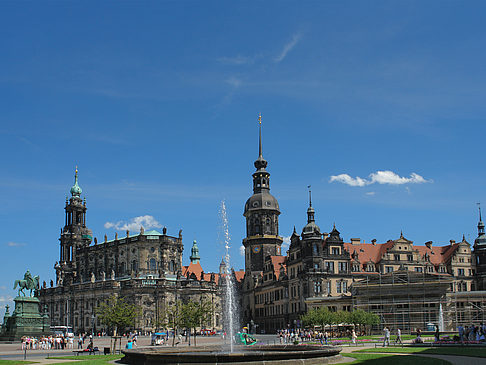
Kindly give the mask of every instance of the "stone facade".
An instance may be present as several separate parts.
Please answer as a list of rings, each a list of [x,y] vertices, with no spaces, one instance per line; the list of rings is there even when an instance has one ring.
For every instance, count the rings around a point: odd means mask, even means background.
[[[205,327],[211,329],[221,329],[222,323],[223,287],[220,273],[204,273],[200,263],[199,253],[196,242],[193,243],[191,261],[188,266],[183,266],[182,257],[183,249],[182,230],[175,236],[169,236],[165,227],[161,233],[155,230],[145,231],[143,227],[135,235],[126,230],[126,235],[108,240],[105,234],[103,242],[98,242],[86,225],[86,200],[81,199],[81,189],[78,183],[78,175],[76,170],[75,183],[71,190],[71,198],[66,201],[65,210],[66,214],[65,225],[61,230],[60,243],[60,260],[55,264],[56,276],[56,283],[51,282],[49,288],[45,281],[38,293],[42,305],[47,305],[52,325],[72,326],[75,332],[84,332],[102,330],[103,326],[96,317],[96,307],[113,295],[123,297],[128,301],[141,307],[142,315],[133,326],[140,331],[154,331],[165,309],[179,300],[210,301],[213,305],[213,313],[210,323],[206,323]],[[233,274],[241,280],[242,272]]]

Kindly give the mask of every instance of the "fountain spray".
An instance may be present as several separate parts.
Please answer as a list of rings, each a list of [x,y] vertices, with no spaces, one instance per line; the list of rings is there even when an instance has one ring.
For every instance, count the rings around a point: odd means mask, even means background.
[[[238,309],[235,297],[236,288],[230,264],[230,238],[228,220],[225,202],[224,199],[221,203],[221,209],[220,213],[222,222],[223,236],[225,248],[225,254],[224,258],[225,268],[225,304],[223,316],[225,329],[230,340],[230,351],[233,352],[234,341],[234,337],[237,331],[238,325]]]

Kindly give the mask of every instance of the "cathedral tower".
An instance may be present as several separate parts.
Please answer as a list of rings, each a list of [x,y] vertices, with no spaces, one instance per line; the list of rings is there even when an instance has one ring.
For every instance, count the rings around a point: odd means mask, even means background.
[[[266,256],[280,255],[280,248],[283,240],[278,233],[278,217],[280,213],[277,199],[270,194],[269,178],[270,174],[266,171],[267,161],[263,158],[262,151],[261,116],[259,116],[259,155],[257,159],[254,163],[256,170],[253,174],[253,195],[245,202],[244,215],[246,219],[247,235],[243,240],[243,244],[245,248],[245,270],[252,272],[263,271],[263,264]]]
[[[77,281],[76,252],[78,248],[89,246],[92,238],[92,233],[86,226],[86,201],[81,199],[82,190],[78,183],[78,171],[76,166],[75,175],[75,181],[70,190],[71,195],[71,199],[66,198],[65,211],[65,226],[61,229],[60,242],[60,257],[59,261],[55,266],[57,277],[57,281],[58,285],[69,283]]]
[[[474,254],[476,262],[476,274],[477,286],[478,290],[486,290],[486,241],[485,226],[482,220],[480,206],[479,209],[478,235],[474,243]]]

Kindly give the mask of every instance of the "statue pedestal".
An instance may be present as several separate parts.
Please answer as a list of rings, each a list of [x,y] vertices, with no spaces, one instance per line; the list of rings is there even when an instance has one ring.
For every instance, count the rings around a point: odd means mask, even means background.
[[[40,302],[37,297],[23,297],[19,296],[14,299],[15,303],[15,309],[11,316],[4,318],[4,323],[2,327],[3,332],[0,335],[0,340],[4,340],[13,341],[18,340],[23,336],[41,337],[41,336],[50,334],[50,321],[47,313],[41,314],[39,308]]]

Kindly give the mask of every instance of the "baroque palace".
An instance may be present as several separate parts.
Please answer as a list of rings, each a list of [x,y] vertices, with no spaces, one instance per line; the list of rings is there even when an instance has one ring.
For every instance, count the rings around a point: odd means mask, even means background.
[[[168,236],[165,226],[161,233],[155,230],[145,231],[142,226],[139,232],[132,234],[127,230],[125,237],[119,237],[116,233],[114,240],[108,240],[106,234],[103,242],[98,242],[86,225],[86,200],[81,198],[82,190],[78,183],[78,173],[76,169],[74,186],[70,189],[71,199],[66,199],[65,210],[65,223],[60,235],[60,256],[54,267],[56,271],[56,283],[51,282],[49,288],[45,281],[39,291],[39,296],[42,306],[47,305],[52,325],[72,326],[75,332],[79,332],[103,330],[103,326],[96,317],[96,309],[100,303],[113,295],[123,297],[142,308],[142,318],[137,319],[136,328],[142,331],[151,331],[155,330],[165,309],[179,300],[208,301],[212,303],[213,313],[209,323],[205,324],[205,328],[218,329],[222,327],[222,307],[223,287],[221,278],[225,275],[226,269],[224,262],[220,264],[219,273],[205,273],[201,267],[198,247],[195,240],[191,249],[190,264],[183,267],[182,258],[183,249],[182,230],[175,236]],[[235,282],[242,279],[244,271],[234,272]]]
[[[294,226],[289,248],[285,255],[281,253],[282,238],[279,234],[278,219],[280,212],[277,199],[270,194],[270,174],[266,171],[267,163],[262,154],[261,126],[260,122],[259,155],[254,164],[256,169],[253,175],[253,194],[247,201],[244,208],[247,235],[243,240],[245,251],[245,275],[241,287],[243,321],[258,332],[273,333],[279,329],[300,327],[300,316],[312,308],[325,307],[332,311],[361,309],[379,314],[383,326],[411,331],[417,328],[424,329],[443,320],[443,330],[454,330],[459,326],[486,321],[486,237],[480,211],[477,237],[473,249],[463,236],[459,243],[452,240],[445,246],[433,246],[432,241],[416,245],[402,234],[396,239],[381,243],[376,242],[366,243],[358,238],[352,238],[346,243],[334,225],[329,233],[322,232],[315,220],[315,212],[309,190],[309,206],[307,210],[307,222],[299,236]]]

